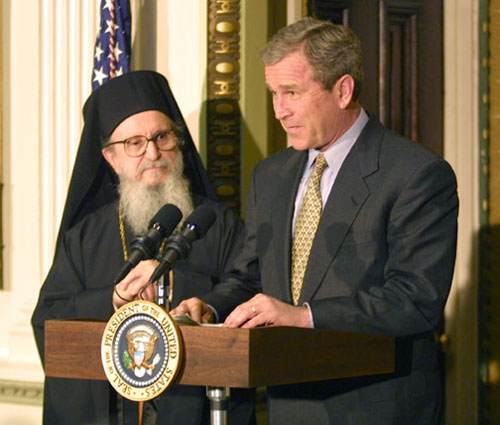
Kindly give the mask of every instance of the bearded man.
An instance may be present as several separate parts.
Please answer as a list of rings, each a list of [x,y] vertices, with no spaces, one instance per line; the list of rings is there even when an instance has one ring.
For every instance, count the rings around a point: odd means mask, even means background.
[[[216,204],[207,177],[176,102],[164,77],[152,71],[138,71],[128,73],[111,80],[92,93],[84,107],[85,123],[58,236],[54,263],[41,289],[39,300],[32,319],[37,345],[43,362],[44,358],[44,321],[50,319],[81,319],[108,320],[115,310],[127,302],[136,299],[158,264],[155,260],[143,260],[114,286],[113,280],[129,255],[131,242],[139,235],[146,233],[151,219],[165,203],[176,204],[185,219],[197,205],[209,203],[215,211],[216,220],[203,239],[193,243],[190,257],[177,263],[174,269],[174,288],[172,307],[187,297],[202,296],[212,290],[230,269],[233,258],[241,250],[243,223],[230,211]],[[108,383],[103,381],[45,378],[44,424],[138,424],[137,404],[117,396]],[[209,422],[209,410],[204,388],[174,385],[155,401],[147,404],[143,424],[200,424]],[[250,423],[254,422],[252,392],[244,390],[233,392],[228,417],[234,423]],[[157,288],[151,284],[140,296],[144,299],[155,301]],[[195,315],[195,319],[206,322],[209,318]]]

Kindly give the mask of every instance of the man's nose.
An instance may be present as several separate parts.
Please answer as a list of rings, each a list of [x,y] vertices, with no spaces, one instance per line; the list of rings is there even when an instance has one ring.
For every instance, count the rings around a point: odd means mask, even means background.
[[[281,120],[287,117],[290,113],[286,100],[284,96],[276,95],[273,100],[273,103],[275,114],[276,119]]]
[[[149,159],[155,160],[159,158],[160,156],[160,152],[157,147],[153,140],[149,140],[147,145],[146,148],[145,156]]]

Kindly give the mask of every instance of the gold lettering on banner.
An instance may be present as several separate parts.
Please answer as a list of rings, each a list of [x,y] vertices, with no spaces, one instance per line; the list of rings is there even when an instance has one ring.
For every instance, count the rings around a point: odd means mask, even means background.
[[[233,177],[235,176],[235,172],[233,170],[234,165],[237,163],[233,162],[232,163],[224,164],[220,165],[219,170],[217,174],[218,177]]]
[[[226,54],[231,52],[231,45],[228,41],[222,40],[216,40],[216,44],[219,46],[215,51],[216,54]]]
[[[225,135],[229,135],[233,136],[237,134],[236,133],[235,130],[236,126],[234,121],[230,122],[218,122],[216,127],[214,127],[214,132],[213,134],[217,136]]]
[[[208,72],[207,133],[207,168],[210,180],[219,200],[229,207],[239,212],[240,202],[240,182],[241,166],[240,161],[241,142],[240,131],[241,121],[238,103],[240,90],[239,61],[240,37],[240,0],[209,0]]]
[[[229,14],[234,13],[233,5],[238,2],[232,0],[217,0],[216,3],[217,4],[217,8],[216,13],[221,14]]]
[[[237,94],[237,90],[234,86],[234,83],[233,83],[229,81],[224,81],[218,80],[220,81],[214,81],[214,84],[218,86],[218,90],[215,91],[215,94],[219,96],[231,96]]]

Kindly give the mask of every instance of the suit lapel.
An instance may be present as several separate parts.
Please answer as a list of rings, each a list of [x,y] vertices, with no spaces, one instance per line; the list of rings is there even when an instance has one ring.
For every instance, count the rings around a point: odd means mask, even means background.
[[[377,120],[371,117],[369,121],[342,165],[326,204],[319,225],[310,254],[308,265],[304,279],[304,284],[299,304],[312,298],[317,290],[336,255],[346,235],[364,203],[370,194],[364,180],[369,175],[376,171],[378,167],[378,154],[384,129]]]
[[[290,279],[290,258],[291,236],[291,225],[293,217],[296,192],[302,176],[302,172],[308,157],[307,151],[293,151],[284,163],[277,176],[275,196],[272,200],[272,228],[275,229],[275,233],[273,251],[274,249],[277,272],[276,275],[282,277],[280,287],[280,298],[291,303],[291,297],[289,285]]]

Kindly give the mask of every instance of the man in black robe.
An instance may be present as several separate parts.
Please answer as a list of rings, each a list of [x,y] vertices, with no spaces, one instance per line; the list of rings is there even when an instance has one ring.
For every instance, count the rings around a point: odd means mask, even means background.
[[[43,363],[44,357],[44,321],[50,319],[85,319],[108,320],[115,310],[130,300],[136,299],[157,265],[155,260],[143,260],[114,286],[113,281],[130,253],[130,245],[136,236],[147,233],[148,223],[163,204],[170,203],[177,205],[185,218],[199,204],[211,204],[217,218],[203,239],[194,242],[190,258],[178,262],[174,268],[172,307],[187,297],[202,296],[210,291],[229,270],[233,257],[241,250],[243,226],[241,221],[230,211],[216,204],[207,177],[179,109],[164,77],[152,71],[136,71],[113,79],[92,93],[84,107],[85,124],[74,168],[58,238],[54,263],[41,289],[39,300],[32,319],[37,344]],[[44,423],[48,425],[64,424],[137,424],[137,404],[117,396],[107,382],[56,378],[45,378]],[[200,424],[208,422],[208,404],[204,388],[175,385],[153,402],[146,404],[144,424]],[[232,391],[229,421],[241,424],[254,422],[252,391]],[[153,285],[141,294],[144,299],[155,300],[156,291]],[[207,318],[195,317],[203,322]]]

